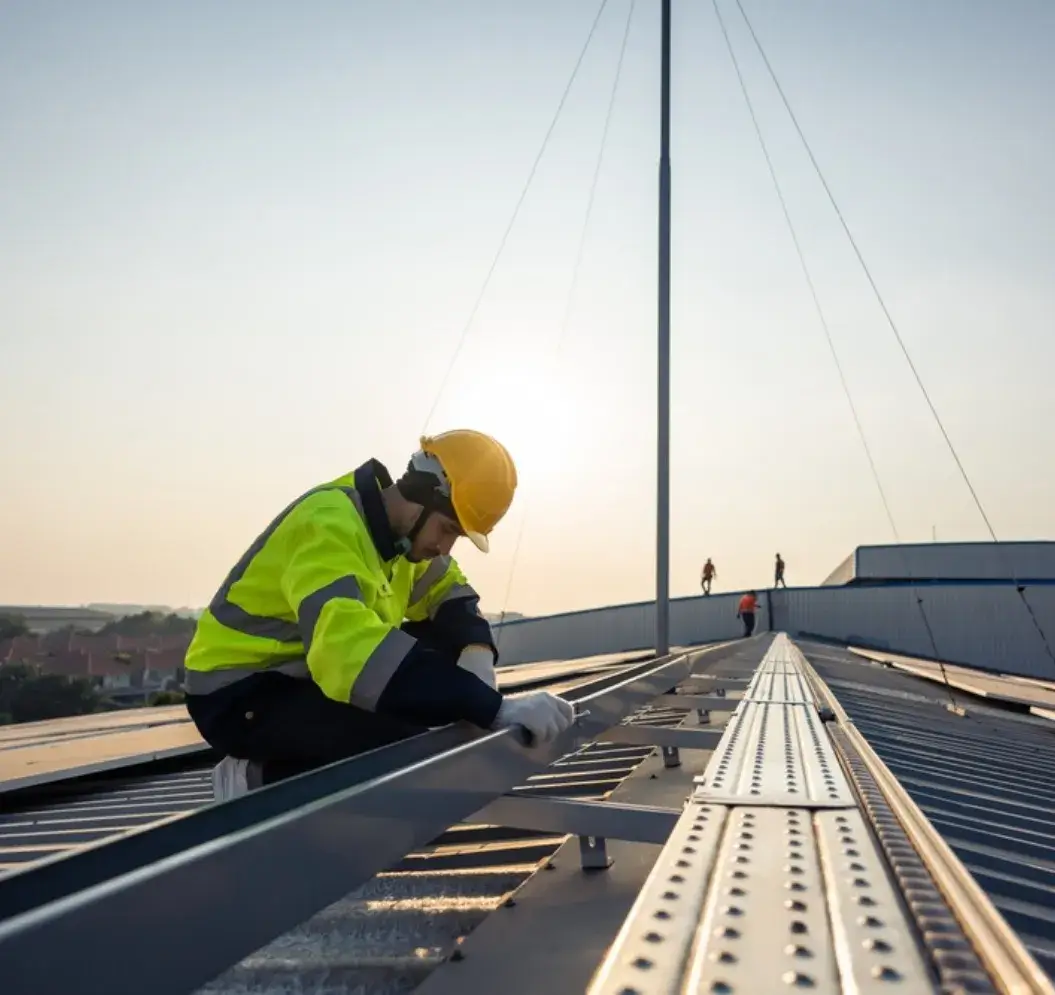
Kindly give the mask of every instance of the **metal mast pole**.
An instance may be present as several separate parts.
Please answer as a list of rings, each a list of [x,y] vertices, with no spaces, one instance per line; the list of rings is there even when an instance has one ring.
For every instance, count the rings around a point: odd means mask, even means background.
[[[656,589],[656,620],[655,647],[657,655],[669,653],[669,464],[670,430],[670,293],[671,169],[669,152],[670,136],[670,96],[671,0],[662,0],[661,51],[661,139],[659,177],[658,363]]]

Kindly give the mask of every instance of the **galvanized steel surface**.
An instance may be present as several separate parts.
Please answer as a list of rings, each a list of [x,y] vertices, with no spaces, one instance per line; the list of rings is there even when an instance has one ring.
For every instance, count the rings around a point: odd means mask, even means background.
[[[981,668],[1030,677],[1055,679],[1055,668],[1025,606],[1011,584],[928,584],[916,586],[826,588],[779,591],[772,595],[774,626],[791,632],[824,637],[848,645],[861,645],[913,655],[935,657]],[[1055,585],[1027,586],[1025,595],[1050,644],[1055,648]],[[915,598],[922,599],[927,621],[935,637],[932,645]]]
[[[946,692],[934,683],[862,661],[839,649],[800,641],[799,645],[870,744],[974,876],[1049,975],[1055,976],[1055,775],[1055,733],[1044,720],[971,701],[966,719],[945,710]]]
[[[18,808],[9,803],[0,815],[0,875],[23,869],[36,861],[85,846],[168,819],[181,816],[213,801],[209,768],[199,767],[167,774],[144,774],[115,781],[85,781],[73,792],[49,801],[42,799],[28,807]]]
[[[1055,542],[971,542],[967,543],[934,543],[862,546],[855,551],[853,577],[858,580],[898,578],[916,579],[1005,580],[1042,580],[1055,581]]]
[[[914,923],[908,919],[887,865],[845,781],[838,808],[825,809],[802,794],[796,805],[789,802],[793,748],[781,742],[766,757],[749,757],[758,772],[757,785],[723,803],[698,792],[692,796],[590,989],[590,995],[670,995],[675,992],[772,992],[802,988],[828,993],[902,991],[920,995],[936,991],[934,981],[919,948]],[[758,671],[800,673],[785,637],[777,636]],[[813,703],[781,704],[744,701],[736,714],[759,712],[817,717]],[[738,733],[731,724],[702,781],[712,784],[737,747]],[[830,764],[843,776],[819,720],[817,733],[825,742]]]
[[[934,656],[934,648],[920,614],[917,598],[921,598],[941,657],[947,660],[1028,677],[1055,679],[1055,668],[1014,586],[1007,584],[932,584],[918,586],[827,587],[761,591],[757,631],[773,629],[922,656]],[[516,621],[500,626],[504,658],[517,662],[553,658],[563,652],[577,656],[651,646],[653,605],[643,603]],[[735,616],[739,594],[678,599],[671,603],[671,641],[682,646],[738,638],[742,630]],[[1025,596],[1049,642],[1055,649],[1055,584],[1026,586]]]
[[[944,990],[948,992],[969,992],[975,995],[996,995],[997,990],[974,948],[920,856],[910,842],[903,826],[895,816],[872,773],[841,727],[829,730],[847,765],[873,829],[901,889],[902,897],[915,921]]]
[[[629,648],[651,649],[654,639],[654,604],[650,602],[609,607],[508,622],[496,628],[503,659],[515,663],[565,656],[582,656],[587,654],[615,652]],[[696,633],[707,633],[706,643],[739,638],[743,627],[736,616],[739,593],[706,597],[673,599],[670,606],[670,637],[673,645],[701,645]],[[761,632],[769,628],[766,600],[763,595],[755,627]]]
[[[843,806],[854,805],[852,793],[813,705],[793,704],[774,704],[744,701],[730,720],[721,744],[715,751],[696,793],[702,800],[746,804],[765,804]]]
[[[403,743],[304,776],[189,817],[186,822],[205,816],[256,812],[265,802],[307,793],[327,785],[323,800],[308,805],[309,799],[272,817],[141,867],[138,872],[107,880],[38,909],[34,907],[0,925],[0,969],[23,978],[37,993],[66,991],[85,980],[111,991],[185,992],[259,943],[339,897],[345,889],[364,883],[383,867],[513,786],[519,779],[559,758],[560,747],[597,732],[687,676],[698,653],[647,663],[584,685],[571,697],[586,706],[582,728],[553,743],[527,750],[514,730],[479,737],[378,778],[335,790],[331,782],[342,779],[348,765],[402,749]],[[119,964],[108,957],[101,937],[110,935],[117,920],[136,921],[139,928],[166,934],[170,944],[160,950],[132,952]],[[57,946],[77,954],[61,961],[41,954]],[[224,922],[223,930],[205,928],[206,919]],[[282,893],[281,903],[264,901],[264,894]]]

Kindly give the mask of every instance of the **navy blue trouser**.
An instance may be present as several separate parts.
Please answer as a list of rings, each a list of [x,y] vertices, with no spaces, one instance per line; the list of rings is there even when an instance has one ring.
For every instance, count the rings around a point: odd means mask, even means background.
[[[264,785],[424,732],[424,727],[372,712],[328,698],[314,681],[296,678],[277,672],[260,672],[207,695],[187,695],[187,710],[205,741],[222,754],[260,764]],[[406,623],[402,628],[418,638],[428,641],[428,623]]]

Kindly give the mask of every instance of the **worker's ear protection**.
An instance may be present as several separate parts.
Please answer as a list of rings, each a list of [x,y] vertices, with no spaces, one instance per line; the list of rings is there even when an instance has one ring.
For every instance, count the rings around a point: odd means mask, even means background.
[[[406,537],[398,539],[395,544],[398,551],[405,555],[410,549],[414,540],[420,532],[432,512],[439,512],[457,521],[450,496],[450,486],[438,460],[427,454],[418,452],[409,462],[406,471],[396,484],[401,495],[408,501],[421,505],[422,509]]]

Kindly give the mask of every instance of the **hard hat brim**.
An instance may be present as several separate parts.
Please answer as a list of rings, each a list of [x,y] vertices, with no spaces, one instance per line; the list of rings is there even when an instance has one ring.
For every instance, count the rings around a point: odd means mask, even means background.
[[[489,541],[487,536],[478,532],[472,531],[466,531],[465,534],[469,539],[480,551],[485,553],[489,552]]]

